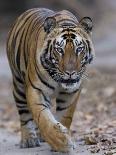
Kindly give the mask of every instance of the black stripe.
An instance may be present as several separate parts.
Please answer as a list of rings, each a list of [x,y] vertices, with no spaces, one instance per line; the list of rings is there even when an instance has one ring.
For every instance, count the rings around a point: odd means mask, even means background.
[[[19,77],[15,75],[15,77],[14,75],[15,79],[20,83],[23,84],[23,80],[22,82],[21,78],[19,78]]]
[[[18,111],[20,115],[25,114],[29,114],[30,113],[28,109],[18,109]]]
[[[91,51],[90,42],[87,40],[86,41],[88,45],[89,54]]]
[[[68,107],[62,107],[58,106],[56,110],[58,109],[59,111],[68,109],[71,105],[66,106]]]
[[[29,121],[33,121],[33,119],[31,118],[27,120],[21,120],[21,125],[26,125]]]
[[[18,49],[16,57],[16,63],[19,70],[20,70],[20,58],[21,52],[18,50],[20,49]],[[21,42],[20,41],[20,43],[21,43]],[[20,46],[20,45],[19,44],[19,46]]]
[[[70,34],[64,34],[62,35],[63,39],[67,39],[67,38],[71,37],[71,39],[75,39],[76,37],[76,35],[72,33]]]
[[[26,101],[23,101],[17,97],[14,93],[14,92],[13,90],[13,95],[15,100],[17,103],[26,105],[27,104]]]
[[[19,43],[20,42],[17,49],[17,51],[16,55],[17,53],[16,58],[16,62],[14,63],[16,63],[20,73],[20,62],[21,58],[20,60],[21,54],[21,49],[22,51],[21,47],[23,39],[22,41],[22,39],[24,34],[25,28],[26,27],[23,27],[25,25],[21,25],[23,26],[19,29],[19,30],[16,35],[15,38],[15,44],[18,42],[16,40],[19,36],[18,37],[19,33],[22,33],[20,37]],[[20,32],[20,29],[21,29],[21,31],[23,32]],[[22,30],[21,28],[23,28]]]
[[[72,92],[59,92],[60,95],[68,95],[76,93],[79,89],[76,90]]]
[[[57,106],[56,111],[60,111],[65,110],[68,108],[66,107],[58,107]]]
[[[56,99],[56,102],[59,103],[65,103],[67,101],[60,99]]]
[[[27,34],[29,27],[29,25],[27,29],[27,30],[24,41],[24,60],[26,70],[27,68],[27,62],[26,51],[27,53],[26,46],[26,40]]]
[[[76,31],[70,28],[70,30],[68,27],[67,29],[63,29],[61,33],[65,32],[66,31],[71,31],[75,33]]]
[[[25,93],[20,90],[17,86],[13,80],[13,83],[15,90],[17,93],[18,94],[25,99],[26,97]]]
[[[47,108],[49,108],[49,104],[48,106],[44,104],[36,103],[38,105],[43,106]]]

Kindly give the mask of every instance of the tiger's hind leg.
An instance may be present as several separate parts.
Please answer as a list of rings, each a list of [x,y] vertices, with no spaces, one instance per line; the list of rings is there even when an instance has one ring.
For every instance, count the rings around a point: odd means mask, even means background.
[[[21,142],[20,144],[21,148],[25,148],[34,147],[40,146],[40,140],[39,136],[38,129],[34,121],[33,122],[32,114],[31,114],[26,101],[25,88],[22,82],[16,81],[16,79],[13,79],[13,87],[14,85],[13,93],[15,100],[18,111],[20,117],[21,129]]]

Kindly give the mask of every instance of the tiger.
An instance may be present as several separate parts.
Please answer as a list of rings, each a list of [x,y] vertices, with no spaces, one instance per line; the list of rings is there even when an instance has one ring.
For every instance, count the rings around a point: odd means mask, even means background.
[[[72,149],[74,149],[74,142],[71,136],[70,128],[75,110],[82,88],[83,76],[86,71],[87,66],[91,63],[94,57],[94,51],[92,39],[93,20],[89,17],[83,17],[79,21],[75,15],[67,10],[57,11],[50,10],[46,8],[34,8],[26,11],[19,16],[14,23],[9,32],[7,42],[7,55],[9,63],[10,68],[12,73],[13,89],[13,94],[16,104],[19,115],[21,127],[21,137],[20,148],[40,147],[43,138],[46,142],[50,145],[53,150],[61,152],[68,152]],[[56,113],[54,113],[52,109],[54,107]],[[57,117],[58,113],[60,116],[59,120]]]

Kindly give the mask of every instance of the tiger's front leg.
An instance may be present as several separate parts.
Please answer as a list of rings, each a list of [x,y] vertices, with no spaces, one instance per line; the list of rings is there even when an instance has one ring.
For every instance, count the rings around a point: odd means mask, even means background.
[[[63,152],[67,152],[70,151],[71,148],[73,148],[73,143],[70,136],[69,137],[69,132],[67,128],[65,127],[55,119],[50,110],[47,102],[48,102],[47,98],[46,98],[41,90],[33,87],[35,86],[29,85],[27,89],[27,100],[33,115],[33,117],[36,123],[40,130],[40,132],[44,138],[46,142],[48,142],[54,150]]]
[[[71,122],[72,124],[73,116],[76,108],[76,104],[77,105],[81,90],[81,88],[75,92],[70,93],[63,91],[59,92],[59,94],[56,99],[56,111],[57,109],[56,116],[60,121],[66,128],[70,130]]]
[[[61,123],[66,127],[67,127],[69,130],[73,119],[73,118],[77,103],[78,103],[78,100],[80,95],[81,89],[73,96],[73,98],[70,105],[67,109],[65,113],[64,113],[62,118],[61,119]]]

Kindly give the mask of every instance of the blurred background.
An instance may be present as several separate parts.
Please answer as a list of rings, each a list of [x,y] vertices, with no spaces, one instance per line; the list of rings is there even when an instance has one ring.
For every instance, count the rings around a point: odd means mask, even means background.
[[[5,129],[13,133],[16,132],[20,133],[19,124],[17,112],[14,102],[12,95],[12,84],[11,75],[6,55],[6,44],[7,34],[11,26],[17,17],[26,10],[31,8],[38,7],[42,7],[52,9],[56,11],[63,10],[61,9],[66,9],[70,11],[76,15],[79,19],[85,16],[90,16],[93,20],[94,25],[92,38],[94,43],[96,57],[93,63],[92,67],[94,68],[91,74],[93,75],[89,82],[88,81],[82,93],[79,105],[75,114],[74,124],[72,130],[73,128],[74,134],[78,132],[78,136],[82,131],[82,135],[87,132],[87,133],[95,130],[103,132],[97,135],[101,135],[100,136],[108,130],[109,134],[109,126],[112,127],[112,132],[111,136],[116,138],[116,77],[116,0],[47,0],[0,0],[0,130]],[[5,154],[3,153],[0,152],[0,154]],[[0,139],[1,145],[2,143]]]

